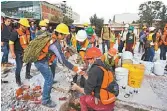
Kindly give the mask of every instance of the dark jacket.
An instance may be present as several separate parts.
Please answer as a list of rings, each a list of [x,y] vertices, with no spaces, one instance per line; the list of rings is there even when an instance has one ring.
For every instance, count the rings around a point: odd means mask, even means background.
[[[89,95],[93,93],[91,92],[94,92],[94,96],[98,98],[100,98],[100,89],[102,82],[103,78],[103,74],[104,74],[102,70],[103,69],[101,69],[97,66],[101,66],[105,68],[105,66],[103,62],[99,59],[100,60],[96,60],[95,62],[91,67],[88,72],[88,78],[85,83],[84,91],[86,95]]]
[[[1,35],[1,42],[9,42],[9,41],[11,34],[12,28],[11,30],[10,26],[6,26],[5,24],[2,24]]]

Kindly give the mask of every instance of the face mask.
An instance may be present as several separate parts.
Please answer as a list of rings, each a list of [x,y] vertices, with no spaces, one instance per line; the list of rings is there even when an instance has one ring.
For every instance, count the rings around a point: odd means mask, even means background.
[[[128,28],[125,28],[125,30],[128,30]]]
[[[45,31],[46,29],[46,27],[41,27],[41,30]]]
[[[132,33],[131,29],[130,31],[129,29],[129,33]]]
[[[108,55],[108,59],[111,59],[112,57]]]

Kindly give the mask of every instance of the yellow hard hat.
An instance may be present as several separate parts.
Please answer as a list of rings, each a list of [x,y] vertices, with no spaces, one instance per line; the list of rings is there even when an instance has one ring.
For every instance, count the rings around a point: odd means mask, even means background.
[[[44,20],[48,25],[49,21],[48,19],[44,19]]]
[[[18,23],[26,27],[30,27],[29,22],[26,18],[21,18]]]
[[[69,29],[67,25],[63,23],[61,23],[55,28],[57,29],[53,30],[63,34],[70,34],[69,31]]]
[[[147,29],[146,25],[145,27],[144,25],[143,29]]]
[[[83,25],[87,27],[88,27],[88,23],[84,23]]]
[[[39,23],[39,26],[43,26],[46,27],[47,25],[45,21],[43,20],[42,19]]]

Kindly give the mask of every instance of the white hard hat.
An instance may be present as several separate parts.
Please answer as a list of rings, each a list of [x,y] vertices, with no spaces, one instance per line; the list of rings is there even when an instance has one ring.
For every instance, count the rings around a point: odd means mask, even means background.
[[[115,28],[111,28],[112,31],[115,31]]]
[[[1,12],[1,16],[4,17],[5,17],[5,13]]]
[[[154,45],[153,41],[152,43],[151,41],[150,45]]]
[[[149,27],[149,31],[154,31],[155,29],[155,27]]]
[[[80,42],[84,42],[82,41],[86,40],[87,36],[87,34],[85,30],[79,30],[76,36],[76,40]]]
[[[123,27],[128,28],[129,26],[129,24],[127,24]]]

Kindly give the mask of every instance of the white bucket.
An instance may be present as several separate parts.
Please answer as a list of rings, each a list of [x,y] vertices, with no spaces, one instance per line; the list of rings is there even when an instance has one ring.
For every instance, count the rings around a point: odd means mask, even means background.
[[[119,85],[119,86],[124,87],[126,87],[128,82],[128,74],[129,70],[125,68],[119,67],[115,69],[116,80]]]
[[[124,53],[123,51],[122,57],[123,61],[124,59],[128,59],[132,60],[133,58],[133,54],[131,52],[127,51],[125,51]]]
[[[154,62],[154,71],[153,69],[154,74],[159,75],[159,76],[164,75],[164,70],[166,65],[166,61],[160,60],[156,62]]]
[[[140,63],[144,64],[145,68],[145,73],[143,74],[148,75],[150,75],[153,71],[154,64],[155,63],[151,62],[144,61]]]

